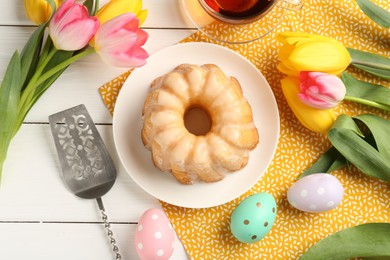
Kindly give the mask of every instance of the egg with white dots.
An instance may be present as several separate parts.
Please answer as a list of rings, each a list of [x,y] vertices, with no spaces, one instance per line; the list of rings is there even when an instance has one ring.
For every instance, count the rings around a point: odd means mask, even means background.
[[[276,217],[277,208],[275,200],[273,196],[267,193],[262,192],[262,193],[253,194],[242,201],[234,210],[231,215],[230,228],[234,237],[241,242],[246,243],[252,243],[257,242],[265,237],[271,229],[275,221]]]
[[[341,203],[344,193],[344,188],[338,179],[333,175],[325,173],[317,173],[315,174],[307,175],[296,182],[290,187],[287,193],[287,199],[292,206],[302,211],[313,213],[319,213],[328,211],[334,209]]]
[[[137,225],[135,233],[135,246],[137,253],[141,260],[147,260],[151,259],[166,260],[170,258],[173,253],[175,245],[175,238],[174,231],[170,223],[168,218],[162,210],[157,208],[153,208],[145,211],[140,218]]]

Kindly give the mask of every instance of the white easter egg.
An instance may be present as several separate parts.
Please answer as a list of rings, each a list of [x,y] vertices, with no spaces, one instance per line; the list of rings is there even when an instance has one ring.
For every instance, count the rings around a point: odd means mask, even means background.
[[[341,184],[337,178],[330,174],[324,173],[318,173],[306,176],[302,178],[293,184],[290,188],[287,193],[287,198],[290,204],[294,207],[300,210],[307,212],[315,213],[324,212],[331,210],[335,208],[339,205],[343,198],[344,190]]]
[[[167,217],[164,212],[160,209],[151,208],[145,211],[139,220],[135,233],[135,245],[137,253],[142,260],[147,260],[154,259],[165,260],[169,259],[173,252],[175,244],[174,235],[174,231]]]

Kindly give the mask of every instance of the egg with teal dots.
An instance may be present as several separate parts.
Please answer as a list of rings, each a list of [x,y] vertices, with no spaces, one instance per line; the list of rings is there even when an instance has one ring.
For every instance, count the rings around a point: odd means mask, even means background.
[[[234,237],[241,242],[246,243],[252,243],[257,242],[265,237],[271,229],[275,221],[277,210],[276,202],[273,196],[269,193],[261,192],[250,196],[243,200],[234,210],[231,215],[230,226],[231,231]]]

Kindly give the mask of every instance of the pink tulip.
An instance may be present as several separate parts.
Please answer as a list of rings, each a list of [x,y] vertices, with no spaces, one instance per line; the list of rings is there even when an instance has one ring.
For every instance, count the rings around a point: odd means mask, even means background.
[[[94,46],[96,51],[105,62],[112,65],[120,67],[139,67],[145,64],[146,60],[149,56],[147,52],[141,47],[146,42],[148,35],[146,32],[138,28],[139,24],[138,18],[132,13],[125,13],[110,20],[104,23],[97,32],[94,39]]]
[[[320,109],[328,109],[336,106],[344,99],[346,92],[346,88],[341,79],[334,75],[320,72],[315,72],[301,71],[299,77],[300,75],[300,92],[298,96],[303,103],[312,107]]]
[[[83,5],[78,4],[73,0],[66,0],[59,8],[52,18],[49,25],[49,34],[53,41],[54,45],[57,49],[70,51],[74,50],[78,50],[86,46],[99,28],[99,22],[97,18],[89,16],[87,8]]]

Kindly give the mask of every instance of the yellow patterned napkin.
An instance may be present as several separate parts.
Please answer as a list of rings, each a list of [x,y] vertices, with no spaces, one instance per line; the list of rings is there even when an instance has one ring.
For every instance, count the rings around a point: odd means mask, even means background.
[[[333,172],[345,189],[345,195],[341,204],[335,209],[326,213],[312,214],[299,211],[289,205],[286,198],[287,189],[295,182],[298,175],[331,146],[325,135],[312,132],[304,128],[292,113],[285,100],[280,87],[280,79],[284,76],[275,68],[279,62],[277,56],[279,44],[275,40],[275,33],[285,31],[297,31],[320,34],[337,39],[349,47],[378,53],[390,57],[390,30],[383,29],[367,18],[360,10],[354,0],[305,0],[304,8],[297,13],[293,12],[288,13],[276,31],[256,42],[240,45],[222,44],[241,54],[254,63],[266,78],[271,86],[278,103],[281,121],[280,138],[274,159],[263,178],[247,193],[231,202],[217,207],[206,209],[190,209],[177,207],[162,202],[162,206],[170,219],[179,237],[191,258],[200,259],[296,259],[316,242],[339,230],[369,222],[390,222],[390,184],[367,177],[355,169]],[[276,222],[270,233],[262,240],[253,244],[243,244],[234,239],[229,229],[229,222],[232,211],[245,197],[258,192],[267,192],[275,196],[278,206],[278,212]],[[129,74],[125,73],[99,89],[111,112],[120,88]],[[340,107],[338,112],[353,115],[372,112],[390,119],[389,114],[345,101]],[[198,32],[182,41],[201,41],[212,42],[210,39]],[[376,3],[389,11],[390,0],[377,0]],[[390,82],[378,82],[388,86]],[[363,75],[365,79],[374,80]]]

